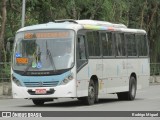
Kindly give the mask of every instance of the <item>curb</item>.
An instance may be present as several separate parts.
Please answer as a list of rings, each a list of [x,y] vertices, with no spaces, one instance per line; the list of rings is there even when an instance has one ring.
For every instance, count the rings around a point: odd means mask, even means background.
[[[13,99],[13,97],[11,96],[1,95],[0,97],[0,101],[2,99]]]
[[[155,82],[153,83],[149,83],[149,85],[160,85],[160,83],[159,82]]]

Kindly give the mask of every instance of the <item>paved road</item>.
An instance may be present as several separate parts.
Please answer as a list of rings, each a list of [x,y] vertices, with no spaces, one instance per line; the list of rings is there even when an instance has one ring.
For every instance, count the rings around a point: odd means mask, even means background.
[[[31,100],[17,99],[1,99],[0,102],[0,111],[44,111],[160,111],[160,85],[152,85],[142,90],[138,90],[137,93],[136,99],[133,101],[120,101],[118,100],[116,95],[110,95],[107,97],[103,99],[100,99],[99,103],[91,106],[86,106],[76,99],[58,99],[53,102],[49,102],[45,104],[46,105],[40,107],[33,105],[33,104]],[[149,120],[156,119],[154,120],[158,120],[158,118],[150,118]],[[133,120],[135,119],[133,118],[132,118]],[[124,120],[127,118],[123,119]]]

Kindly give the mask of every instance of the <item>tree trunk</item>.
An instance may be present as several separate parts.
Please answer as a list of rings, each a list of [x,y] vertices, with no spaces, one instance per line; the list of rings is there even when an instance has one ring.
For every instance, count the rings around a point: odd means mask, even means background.
[[[150,20],[147,26],[147,33],[149,31],[154,18],[158,8],[158,3],[155,3],[154,5],[153,14],[152,12]]]
[[[6,10],[6,1],[8,0],[2,0],[2,21],[1,26],[0,39],[0,62],[3,62],[1,61],[5,62],[6,60],[6,53],[4,45],[4,34],[5,30],[6,18],[6,13],[7,15]]]
[[[143,6],[142,10],[141,15],[140,27],[142,30],[143,26],[144,16],[144,11],[146,7],[147,3],[147,0],[146,0],[143,5]]]
[[[77,13],[75,0],[71,1],[73,2],[72,5],[73,5],[72,8],[73,15],[73,19],[77,19]]]
[[[91,19],[95,19],[95,15],[97,14],[98,9],[100,9],[100,8],[104,2],[104,0],[94,0],[94,4],[93,9],[91,12],[90,20]]]

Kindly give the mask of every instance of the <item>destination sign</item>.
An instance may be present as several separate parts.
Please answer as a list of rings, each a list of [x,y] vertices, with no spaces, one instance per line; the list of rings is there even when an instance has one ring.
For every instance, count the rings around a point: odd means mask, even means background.
[[[41,38],[64,38],[69,37],[69,32],[41,32],[33,33],[29,32],[24,34],[24,39],[28,39]]]

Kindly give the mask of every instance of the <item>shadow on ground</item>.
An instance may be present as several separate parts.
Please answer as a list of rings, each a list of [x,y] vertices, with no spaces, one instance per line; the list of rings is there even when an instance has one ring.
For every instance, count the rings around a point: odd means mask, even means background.
[[[76,99],[72,99],[74,100],[67,101],[63,102],[65,101],[61,102],[56,102],[58,101],[54,102],[55,101],[51,102],[47,102],[42,106],[37,106],[33,104],[34,105],[30,105],[20,106],[21,107],[59,107],[57,108],[66,107],[64,108],[69,107],[79,107],[83,106],[81,107],[85,106],[89,106],[87,105],[86,105],[83,103],[84,102]],[[99,102],[95,104],[94,103],[94,107],[96,105],[106,104],[120,102],[128,102],[126,101],[121,101],[115,98],[108,98],[106,99],[99,99]],[[134,101],[141,100],[143,99],[138,98]]]

